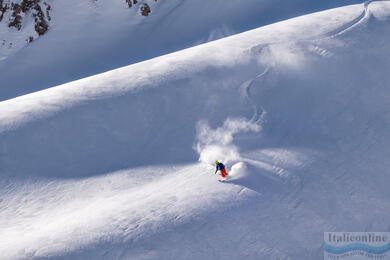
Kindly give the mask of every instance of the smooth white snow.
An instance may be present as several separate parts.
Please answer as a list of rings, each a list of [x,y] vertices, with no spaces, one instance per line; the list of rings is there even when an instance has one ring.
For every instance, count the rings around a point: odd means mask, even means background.
[[[389,2],[372,2],[329,10],[284,21],[59,86],[0,102],[0,251],[5,259],[322,259],[323,231],[389,230],[390,206],[389,202],[390,110],[390,37]],[[225,161],[231,176],[225,183],[218,182],[212,162],[217,159]]]
[[[235,1],[215,0],[211,2],[202,2],[179,0],[162,1],[142,0],[150,5],[152,12],[147,18],[139,14],[139,2],[137,7],[128,8],[125,0],[108,1],[104,0],[74,0],[60,1],[46,0],[51,6],[51,14],[50,28],[48,33],[27,45],[26,40],[29,36],[35,36],[32,17],[25,18],[27,22],[20,32],[7,26],[7,16],[0,24],[0,73],[2,80],[0,91],[0,101],[93,75],[196,45],[252,29],[289,18],[334,7],[362,2],[358,0],[324,0],[320,1],[304,0],[257,0]]]

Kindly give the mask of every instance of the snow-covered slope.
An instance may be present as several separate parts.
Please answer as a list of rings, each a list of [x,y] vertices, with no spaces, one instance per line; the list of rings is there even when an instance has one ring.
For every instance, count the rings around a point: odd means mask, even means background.
[[[0,102],[0,220],[0,251],[5,259],[216,259],[322,259],[323,231],[389,230],[390,206],[388,202],[390,139],[390,77],[388,73],[390,49],[390,3],[382,1],[334,9],[288,20],[59,86]],[[226,162],[232,179],[225,183],[217,183],[212,163],[216,158]]]
[[[4,100],[113,69],[148,59],[229,35],[251,29],[277,21],[316,11],[347,4],[361,2],[356,0],[349,0],[341,2],[337,0],[326,0],[322,1],[302,0],[285,1],[281,0],[260,0],[233,1],[215,0],[211,2],[203,2],[179,0],[161,1],[149,0],[135,1],[138,3],[129,8],[126,0],[109,1],[105,0],[71,0],[63,1],[41,0],[37,3],[31,0],[23,0],[25,2],[33,2],[43,10],[43,20],[50,26],[45,34],[38,38],[33,15],[37,12],[33,7],[25,13],[21,13],[22,20],[20,32],[14,27],[7,27],[13,19],[11,10],[6,12],[0,26],[0,67],[2,82],[6,82],[0,86],[0,100]],[[145,3],[150,7],[151,12],[147,17],[140,15],[140,9]],[[3,5],[21,2],[22,0],[3,0]],[[27,43],[31,37],[36,38],[33,42]],[[50,7],[47,16],[45,10]]]

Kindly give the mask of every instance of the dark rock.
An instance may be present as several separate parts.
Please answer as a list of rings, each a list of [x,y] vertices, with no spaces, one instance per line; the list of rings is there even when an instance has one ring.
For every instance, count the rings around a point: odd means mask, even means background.
[[[0,22],[2,21],[4,14],[5,13],[7,12],[9,8],[8,5],[9,4],[4,4],[3,0],[0,0]]]
[[[140,8],[141,15],[146,16],[148,16],[151,12],[151,10],[148,4],[144,3]]]

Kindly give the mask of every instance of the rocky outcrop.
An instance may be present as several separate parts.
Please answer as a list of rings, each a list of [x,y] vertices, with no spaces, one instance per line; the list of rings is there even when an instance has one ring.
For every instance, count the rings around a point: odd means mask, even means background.
[[[143,16],[147,16],[151,13],[151,9],[149,5],[143,1],[139,2],[136,0],[125,0],[129,8],[130,8],[137,5],[137,3],[140,3],[139,10],[141,15]],[[152,1],[157,2],[157,0],[154,0]]]
[[[4,3],[4,1],[2,0],[0,0],[0,23],[3,19],[4,15],[8,10],[9,9],[8,4]]]
[[[129,8],[136,4],[137,4],[138,1],[136,0],[126,0],[126,4],[127,3]]]
[[[23,17],[26,17],[31,12],[34,19],[34,26],[35,30],[38,35],[43,35],[48,31],[49,27],[49,22],[51,19],[50,14],[51,6],[47,3],[40,0],[22,0],[18,2],[12,2],[4,3],[4,0],[0,0],[0,22],[4,19],[5,15],[9,10],[10,14],[8,22],[8,27],[12,28],[16,28],[17,30],[21,30],[23,23]]]
[[[30,24],[31,21],[26,20],[33,18],[33,29],[26,36],[26,43],[30,43],[36,38],[45,34],[50,30],[51,15],[52,7],[49,3],[50,0],[0,0],[0,22],[6,23],[8,27],[20,31],[26,24]],[[121,0],[125,2],[128,8],[137,8],[140,15],[144,16],[148,16],[152,13],[151,2],[156,2],[159,0]],[[5,44],[4,42],[0,47],[7,45],[7,49],[12,47],[12,42]],[[90,0],[96,3],[103,0]],[[1,39],[2,41],[6,41],[6,39]]]
[[[40,5],[36,4],[34,7],[35,12],[33,14],[35,25],[35,31],[39,34],[37,35],[42,35],[46,33],[49,28],[48,21],[50,21],[51,20],[49,12],[51,8],[52,7],[45,2],[44,3],[44,4],[46,8],[46,16],[42,9]]]
[[[148,16],[150,14],[151,10],[149,5],[145,3],[144,2],[140,8],[140,11],[143,16]]]

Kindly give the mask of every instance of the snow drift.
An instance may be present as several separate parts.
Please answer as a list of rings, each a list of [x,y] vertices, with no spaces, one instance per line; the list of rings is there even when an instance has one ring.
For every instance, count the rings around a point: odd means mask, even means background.
[[[8,11],[0,25],[0,67],[2,82],[0,90],[0,100],[4,100],[96,74],[179,50],[285,19],[346,4],[358,3],[358,0],[346,0],[342,2],[334,0],[325,0],[318,2],[307,0],[281,1],[260,0],[233,1],[215,0],[211,2],[198,2],[179,0],[162,1],[143,0],[129,8],[125,0],[108,1],[104,0],[69,0],[65,1],[41,0],[40,5],[45,14],[47,8],[50,4],[50,19],[48,32],[38,38],[34,31],[34,18],[30,12],[23,16],[23,23],[20,31],[8,27],[8,17],[13,11]],[[144,3],[151,7],[151,13],[146,17],[142,16],[139,9]],[[4,5],[12,3],[20,3],[21,0],[3,0]],[[30,43],[25,42],[32,36],[37,39]]]

